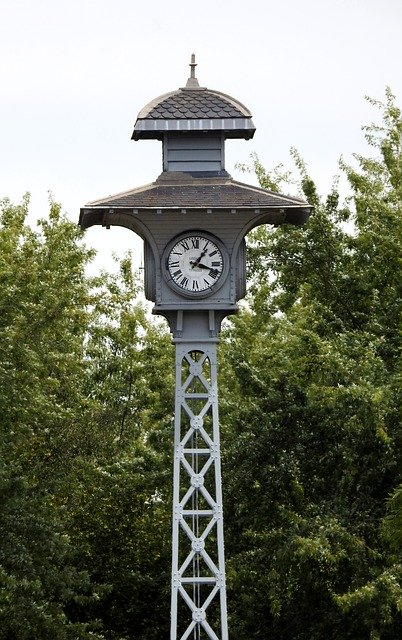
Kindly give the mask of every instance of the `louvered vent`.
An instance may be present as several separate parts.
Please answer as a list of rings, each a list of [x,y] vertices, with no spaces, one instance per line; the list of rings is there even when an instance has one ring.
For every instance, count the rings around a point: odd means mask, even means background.
[[[164,142],[164,171],[197,172],[212,172],[216,173],[224,170],[224,140],[221,134],[217,135],[199,134],[191,135],[183,134],[177,135],[166,135]]]

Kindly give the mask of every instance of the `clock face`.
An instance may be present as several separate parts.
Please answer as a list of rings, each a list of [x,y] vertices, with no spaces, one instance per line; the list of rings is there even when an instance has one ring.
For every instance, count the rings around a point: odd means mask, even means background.
[[[166,267],[169,284],[183,293],[194,295],[208,295],[214,288],[218,288],[223,281],[223,275],[227,269],[226,260],[224,256],[224,250],[217,239],[198,233],[180,237],[168,251],[166,259]]]

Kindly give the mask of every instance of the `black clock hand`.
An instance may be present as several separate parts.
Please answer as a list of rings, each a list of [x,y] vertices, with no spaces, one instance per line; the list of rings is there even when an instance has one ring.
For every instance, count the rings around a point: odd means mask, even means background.
[[[215,271],[217,270],[213,267],[211,267],[199,262],[198,264],[195,264],[195,262],[191,262],[189,263],[193,266],[192,267],[196,266],[199,268],[208,270],[216,272]]]
[[[219,272],[216,268],[210,267],[201,263],[200,262],[197,266],[200,268],[209,270],[210,274],[209,274],[210,276],[215,278],[218,277],[219,273]]]
[[[214,267],[208,266],[201,263],[200,262],[197,266],[200,268],[209,270],[214,272],[218,272],[218,270]]]
[[[204,249],[200,255],[194,262],[192,260],[190,263],[192,267],[196,267],[200,265],[199,264],[202,258],[206,255],[207,251],[207,249]]]

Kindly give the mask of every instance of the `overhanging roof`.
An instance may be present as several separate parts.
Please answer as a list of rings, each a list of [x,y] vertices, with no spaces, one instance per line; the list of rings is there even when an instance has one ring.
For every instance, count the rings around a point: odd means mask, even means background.
[[[251,210],[262,212],[282,209],[281,221],[298,225],[304,223],[311,213],[311,206],[303,200],[235,181],[230,176],[206,177],[194,177],[187,173],[171,172],[163,172],[155,182],[120,193],[102,198],[88,203],[81,211],[79,224],[83,228],[102,223],[97,213],[106,210],[129,210],[133,213],[139,214],[141,210],[172,211],[208,210],[212,213],[222,210]]]

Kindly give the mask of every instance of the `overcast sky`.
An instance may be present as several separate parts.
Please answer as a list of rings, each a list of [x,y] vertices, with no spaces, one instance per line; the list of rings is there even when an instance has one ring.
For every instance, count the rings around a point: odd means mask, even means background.
[[[0,197],[7,196],[18,203],[26,190],[32,193],[31,219],[46,215],[48,190],[61,203],[71,219],[77,221],[80,207],[90,200],[152,182],[161,172],[161,150],[159,142],[130,140],[137,114],[152,98],[185,85],[191,53],[196,53],[199,84],[231,95],[250,108],[257,131],[252,141],[227,141],[226,168],[237,179],[253,183],[252,177],[242,175],[233,167],[237,161],[246,162],[254,150],[268,169],[281,162],[290,166],[289,147],[296,146],[324,194],[329,187],[341,154],[349,161],[353,152],[366,152],[361,126],[377,119],[377,113],[364,99],[365,94],[382,99],[388,84],[402,105],[402,0],[204,0],[200,2],[157,0],[146,2],[131,0],[0,0]],[[138,253],[140,245],[129,230],[91,228],[87,233],[87,242],[99,249],[102,263],[110,250],[121,251],[131,244]]]

